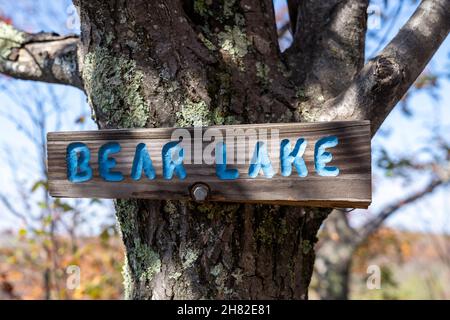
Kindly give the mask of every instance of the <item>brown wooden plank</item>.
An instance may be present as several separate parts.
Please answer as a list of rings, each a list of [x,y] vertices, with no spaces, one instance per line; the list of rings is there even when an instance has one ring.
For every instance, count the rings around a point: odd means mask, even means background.
[[[195,135],[194,128],[186,128],[184,133],[193,136],[191,140],[185,139],[182,143],[186,150],[196,144],[203,150],[211,141],[202,141],[201,135],[213,129],[225,136],[227,131],[240,130],[233,154],[227,149],[228,167],[237,168],[240,174],[237,180],[221,180],[215,175],[214,154],[201,159],[202,163],[183,163],[188,175],[184,181],[175,176],[169,181],[162,177],[162,157],[161,152],[163,145],[170,141],[177,141],[178,136],[172,136],[174,128],[104,130],[98,131],[58,132],[48,133],[48,162],[50,194],[55,197],[140,198],[156,199],[187,200],[192,198],[192,187],[200,182],[209,188],[208,200],[215,201],[286,204],[329,207],[348,207],[367,208],[371,201],[371,168],[370,125],[369,121],[345,121],[337,122],[294,124],[267,124],[204,127]],[[91,152],[90,166],[93,170],[93,178],[87,182],[77,183],[70,182],[67,177],[66,151],[68,145],[73,142],[81,142],[87,145]],[[282,139],[290,139],[292,149],[298,138],[305,138],[308,144],[303,157],[309,172],[306,177],[299,177],[294,167],[291,176],[285,178],[280,174],[279,145]],[[319,139],[328,136],[337,136],[340,144],[327,150],[332,153],[333,159],[327,166],[337,166],[341,171],[337,177],[324,177],[317,174],[314,167],[314,146]],[[122,150],[114,156],[118,164],[113,170],[123,172],[124,180],[120,182],[107,182],[99,175],[97,159],[100,146],[108,142],[119,142]],[[254,179],[248,176],[249,163],[257,140],[265,140],[268,144],[268,153],[276,174],[273,178],[269,179],[260,175]],[[147,179],[144,174],[138,182],[131,179],[130,175],[136,146],[145,142],[156,172],[156,178],[152,180]],[[250,140],[242,140],[253,130],[260,133],[265,130],[269,132],[278,132],[278,139],[263,139],[252,134]],[[245,163],[231,164],[239,156]]]

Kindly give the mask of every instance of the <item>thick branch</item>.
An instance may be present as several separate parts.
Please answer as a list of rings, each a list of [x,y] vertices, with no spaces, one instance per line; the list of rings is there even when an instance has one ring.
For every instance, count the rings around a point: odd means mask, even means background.
[[[347,87],[354,77],[364,65],[364,55],[368,0],[306,0],[304,1],[290,1],[289,6],[291,19],[296,15],[296,28],[292,45],[286,52],[286,56],[293,75],[293,79],[299,87],[304,88],[305,94],[312,104],[321,105],[324,101],[335,97]],[[297,11],[294,7],[297,2]]]
[[[51,33],[44,33],[30,34],[17,30],[13,27],[0,21],[0,73],[19,79],[41,81],[51,83],[64,84],[74,86],[83,90],[82,82],[80,77],[77,56],[77,51],[79,43],[79,37],[74,35],[62,36]]]
[[[350,225],[346,210],[342,209],[334,209],[329,216],[325,222],[323,228],[324,232],[329,238],[333,240],[333,235],[338,235],[341,242],[351,244],[353,243],[358,234],[357,230]]]
[[[379,55],[367,63],[349,87],[337,97],[327,102],[319,112],[318,120],[327,121],[338,119],[369,119],[372,123],[372,135],[374,135],[386,117],[424,69],[428,62],[447,36],[450,30],[450,0],[423,0],[414,14],[396,36],[383,50]]]

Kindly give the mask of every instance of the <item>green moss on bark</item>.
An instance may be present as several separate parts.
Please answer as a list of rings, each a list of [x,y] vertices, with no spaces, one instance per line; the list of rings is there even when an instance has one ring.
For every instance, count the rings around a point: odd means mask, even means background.
[[[164,212],[165,212],[171,215],[174,215],[178,213],[178,210],[176,204],[173,202],[175,201],[167,200],[164,205]]]
[[[207,48],[211,51],[213,51],[217,50],[217,47],[208,39],[201,33],[200,32],[199,37],[200,39],[206,47]]]
[[[209,14],[209,10],[208,6],[211,5],[212,1],[213,0],[194,0],[194,11],[201,16],[205,16]]]
[[[258,62],[256,64],[256,75],[258,79],[260,84],[265,88],[269,86],[268,85],[273,81],[269,78],[270,67],[264,63]]]
[[[234,12],[235,12],[235,8],[234,7],[236,3],[236,0],[224,0],[223,9],[223,13],[225,17],[228,17],[233,16]]]
[[[240,206],[239,204],[211,203],[206,202],[201,204],[192,204],[194,210],[196,210],[207,217],[209,220],[220,219],[224,219],[231,220],[234,214],[239,210]]]
[[[257,229],[256,227],[255,236],[256,240],[265,245],[269,246],[273,244],[282,244],[286,235],[288,233],[285,219],[278,217],[279,213],[275,208],[270,208],[262,213]]]
[[[307,255],[313,248],[313,246],[309,240],[303,240],[302,243],[302,251],[304,255]]]

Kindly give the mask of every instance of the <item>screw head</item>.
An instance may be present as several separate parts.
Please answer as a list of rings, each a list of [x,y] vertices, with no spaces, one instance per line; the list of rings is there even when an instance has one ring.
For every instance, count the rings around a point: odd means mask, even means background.
[[[209,191],[209,187],[204,184],[197,184],[193,187],[192,192],[192,196],[195,201],[204,201],[208,197]]]

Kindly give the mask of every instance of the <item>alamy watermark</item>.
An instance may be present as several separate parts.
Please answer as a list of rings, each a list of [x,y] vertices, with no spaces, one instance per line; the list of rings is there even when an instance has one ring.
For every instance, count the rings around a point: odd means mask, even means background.
[[[366,272],[369,275],[367,279],[366,284],[368,290],[377,290],[381,289],[381,270],[379,266],[377,265],[369,265]]]
[[[66,269],[66,273],[68,276],[66,280],[66,288],[70,290],[74,290],[78,288],[80,286],[81,280],[81,270],[79,266],[75,265],[69,265]]]
[[[224,129],[195,127],[191,130],[182,128],[175,129],[172,133],[171,138],[172,141],[179,141],[179,145],[184,151],[183,153],[184,157],[183,162],[187,164],[205,164],[209,165],[214,164],[247,164],[249,159],[253,159],[257,146],[261,147],[270,154],[278,154],[280,147],[280,134],[278,129],[230,128]],[[217,152],[217,146],[221,144],[226,147],[226,153],[228,157],[219,156]]]

